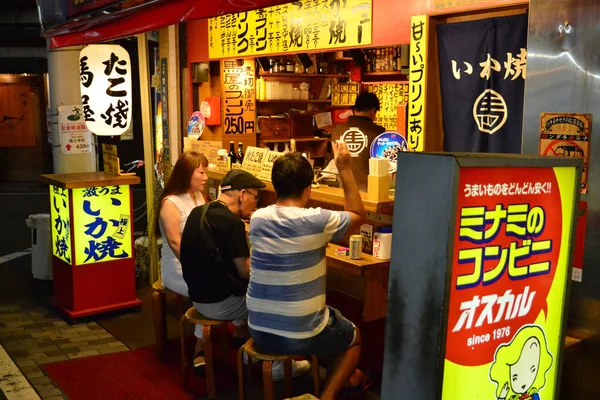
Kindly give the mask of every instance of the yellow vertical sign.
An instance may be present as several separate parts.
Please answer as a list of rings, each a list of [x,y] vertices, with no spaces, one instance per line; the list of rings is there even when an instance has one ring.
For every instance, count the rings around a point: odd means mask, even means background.
[[[351,47],[371,44],[372,36],[372,0],[302,0],[289,3],[256,10],[224,15],[208,19],[209,51],[209,58],[214,59],[278,53],[292,53],[324,49]]]
[[[231,135],[256,135],[255,125],[256,113],[256,108],[254,59],[246,59],[243,63],[239,63],[235,60],[231,60],[221,61],[223,101],[222,99],[224,134],[228,137],[224,137],[224,146],[227,140],[236,139]]]
[[[69,195],[69,190],[51,185],[50,188],[51,214],[51,228],[53,255],[67,263],[72,265],[71,230]]]
[[[428,37],[428,17],[425,15],[411,17],[411,31],[410,54],[409,69],[410,67],[409,84],[409,96],[408,119],[407,135],[408,139],[408,147],[410,151],[423,151],[424,147],[426,127],[426,91],[427,69]]]
[[[132,257],[132,241],[131,230],[133,226],[131,219],[130,190],[128,185],[115,186],[92,187],[73,189],[73,210],[75,241],[75,257],[76,265],[80,265],[128,258]]]

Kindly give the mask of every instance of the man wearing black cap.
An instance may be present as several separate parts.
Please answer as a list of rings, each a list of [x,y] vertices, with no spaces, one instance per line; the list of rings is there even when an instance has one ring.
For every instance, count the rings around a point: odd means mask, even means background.
[[[236,327],[234,335],[239,341],[247,336],[247,325],[246,290],[249,277],[250,253],[243,219],[248,219],[256,208],[260,189],[266,187],[263,182],[248,172],[241,170],[232,170],[227,173],[221,183],[221,193],[216,201],[194,208],[188,217],[181,237],[180,252],[183,276],[189,288],[189,296],[195,307],[201,314],[210,319],[234,321]],[[197,354],[195,358],[200,359],[203,354]]]

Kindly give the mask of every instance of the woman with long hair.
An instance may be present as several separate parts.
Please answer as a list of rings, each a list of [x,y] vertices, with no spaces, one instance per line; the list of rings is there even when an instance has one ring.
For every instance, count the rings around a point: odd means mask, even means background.
[[[172,171],[158,200],[158,209],[156,213],[156,230],[161,236],[163,242],[161,254],[161,278],[164,287],[185,297],[189,297],[188,287],[183,277],[180,259],[180,240],[187,219],[192,209],[205,203],[202,192],[208,179],[207,173],[208,161],[205,156],[194,151],[189,151],[180,155]],[[197,337],[196,354],[201,353],[203,349],[202,332],[202,326],[196,325],[195,330],[195,336]],[[204,364],[204,357],[196,357],[194,363],[196,367]]]

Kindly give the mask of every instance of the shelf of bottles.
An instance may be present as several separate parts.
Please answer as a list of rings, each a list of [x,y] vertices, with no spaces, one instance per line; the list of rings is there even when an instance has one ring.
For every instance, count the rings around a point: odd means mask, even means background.
[[[406,74],[408,70],[404,68],[403,61],[406,63],[408,56],[408,46],[396,46],[392,47],[365,50],[366,63],[363,69],[363,76],[385,76]]]

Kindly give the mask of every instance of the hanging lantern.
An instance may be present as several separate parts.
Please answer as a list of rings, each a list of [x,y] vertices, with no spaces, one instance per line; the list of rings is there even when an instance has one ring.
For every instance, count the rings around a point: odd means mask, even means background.
[[[97,135],[108,136],[121,135],[126,132],[131,123],[132,95],[131,61],[128,52],[122,47],[118,45],[90,45],[81,50],[79,63],[81,95],[84,118],[88,129]]]

